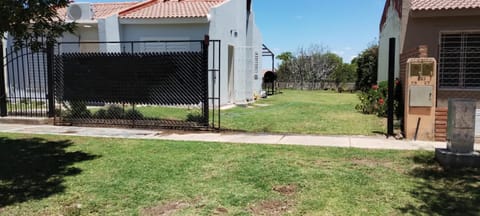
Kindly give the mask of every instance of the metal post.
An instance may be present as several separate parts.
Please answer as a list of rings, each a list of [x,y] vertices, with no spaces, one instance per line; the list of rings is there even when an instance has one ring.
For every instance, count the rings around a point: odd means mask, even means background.
[[[274,61],[275,55],[272,54],[272,72],[276,73],[275,72]],[[275,95],[275,79],[272,83],[272,95]]]
[[[47,55],[47,74],[48,84],[47,89],[48,109],[48,117],[53,117],[55,116],[55,112],[54,91],[53,84],[54,86],[53,70],[53,66],[54,48],[53,43],[47,42],[47,51],[46,49]]]
[[[395,77],[394,71],[395,69],[395,53],[396,39],[394,38],[390,38],[389,43],[389,60],[388,81],[388,96],[387,107],[388,105],[387,111],[388,117],[387,136],[394,136],[394,95],[395,81],[394,83]]]
[[[3,41],[0,40],[0,56],[1,60],[0,65],[0,116],[2,117],[7,116],[7,110],[6,91],[5,79],[4,62]]]
[[[221,79],[221,64],[222,60],[221,56],[222,52],[222,46],[221,41],[217,41],[218,45],[218,70],[217,68],[218,76],[218,128],[220,131],[221,127]],[[217,52],[216,51],[214,48],[213,53]],[[215,58],[215,55],[213,55],[213,58]]]
[[[203,121],[202,123],[206,126],[208,126],[209,122],[209,98],[208,77],[208,67],[209,47],[210,39],[208,35],[205,35],[202,47],[203,48],[202,71],[203,75],[203,79],[202,79],[204,87],[203,112]]]

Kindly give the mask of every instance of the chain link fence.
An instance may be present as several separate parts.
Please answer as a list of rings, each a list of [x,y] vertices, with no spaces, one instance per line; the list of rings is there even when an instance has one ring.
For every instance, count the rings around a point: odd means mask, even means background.
[[[61,43],[56,47],[54,67],[55,115],[55,123],[65,125],[79,125],[169,128],[179,129],[194,128],[215,128],[219,127],[219,94],[215,92],[216,80],[208,80],[219,76],[220,69],[218,64],[209,64],[209,60],[218,56],[218,50],[209,49],[209,45],[214,44],[220,49],[219,41],[200,40],[198,41],[154,41],[102,43],[96,42],[83,42]]]

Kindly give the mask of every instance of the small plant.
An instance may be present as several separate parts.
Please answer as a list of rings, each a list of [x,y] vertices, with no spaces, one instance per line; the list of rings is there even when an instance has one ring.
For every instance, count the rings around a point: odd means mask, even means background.
[[[187,121],[192,122],[203,122],[204,120],[204,119],[203,115],[199,112],[192,112],[187,115]]]
[[[137,110],[132,109],[125,111],[125,118],[128,119],[143,119],[144,117],[142,113]]]
[[[107,118],[107,111],[105,109],[101,109],[99,110],[93,114],[93,117],[99,119],[103,119]]]
[[[125,114],[124,109],[121,107],[117,105],[112,105],[110,106],[109,106],[106,112],[106,118],[111,119],[116,119],[123,118]]]
[[[66,110],[65,117],[70,118],[89,118],[93,115],[91,113],[87,108],[86,103],[82,101],[70,101],[66,107]]]

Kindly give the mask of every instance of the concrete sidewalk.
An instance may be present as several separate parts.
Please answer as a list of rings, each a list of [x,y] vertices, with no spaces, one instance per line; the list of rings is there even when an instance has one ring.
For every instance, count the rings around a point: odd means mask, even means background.
[[[244,133],[223,133],[201,132],[184,132],[163,130],[148,130],[128,129],[106,128],[79,127],[65,126],[39,125],[10,124],[0,124],[0,132],[31,134],[42,134],[72,136],[105,137],[112,138],[147,139],[182,141],[196,141],[211,142],[234,143],[257,144],[296,145],[308,146],[331,147],[359,148],[366,149],[416,150],[425,150],[432,151],[436,148],[445,148],[447,143],[441,142],[403,141],[396,140],[392,138],[388,139],[382,136],[371,137],[367,136],[325,136],[303,135],[254,134]],[[479,150],[480,146],[476,144],[476,149]]]

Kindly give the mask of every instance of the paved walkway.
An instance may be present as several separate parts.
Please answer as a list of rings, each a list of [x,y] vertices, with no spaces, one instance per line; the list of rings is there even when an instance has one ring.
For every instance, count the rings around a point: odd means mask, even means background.
[[[0,132],[32,134],[43,134],[73,136],[106,137],[113,138],[148,139],[184,141],[200,141],[211,142],[234,143],[257,144],[297,145],[310,146],[355,148],[372,149],[411,150],[427,150],[432,151],[436,148],[445,148],[447,143],[441,142],[407,141],[400,141],[392,138],[388,139],[382,136],[371,137],[369,136],[324,136],[302,135],[287,135],[265,134],[231,133],[191,132],[187,132],[171,131],[127,129],[105,128],[78,127],[64,126],[40,125],[7,124],[0,124]],[[480,151],[480,145],[476,145],[476,149]]]

